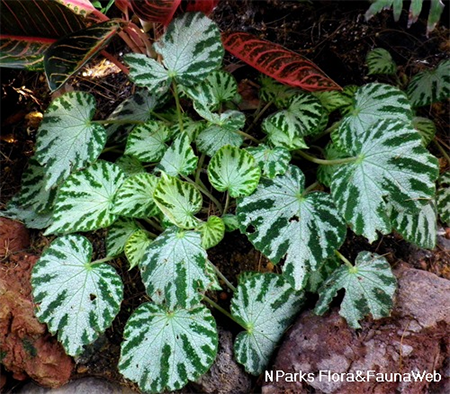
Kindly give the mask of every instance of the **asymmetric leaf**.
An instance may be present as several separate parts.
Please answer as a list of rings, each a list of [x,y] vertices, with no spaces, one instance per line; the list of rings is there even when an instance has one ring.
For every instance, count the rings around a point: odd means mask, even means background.
[[[140,229],[135,220],[128,218],[120,218],[109,227],[105,242],[106,244],[107,256],[116,256],[122,253],[124,250],[125,245],[130,236],[135,232]]]
[[[156,215],[159,211],[153,199],[153,193],[159,180],[156,176],[146,173],[139,173],[128,178],[124,181],[117,191],[113,202],[112,213],[122,216],[138,218],[147,218]]]
[[[299,311],[303,301],[303,293],[292,289],[282,276],[270,273],[245,273],[239,277],[239,283],[231,305],[231,314],[242,323],[248,329],[237,336],[234,348],[237,361],[244,365],[247,372],[256,375],[260,375],[267,366],[271,356],[281,337]]]
[[[195,381],[210,368],[217,354],[218,338],[215,321],[210,312],[205,306],[199,305],[189,310],[182,309],[168,310],[161,306],[149,303],[145,303],[138,307],[128,321],[124,333],[125,340],[121,346],[121,355],[119,363],[119,370],[126,378],[138,383],[142,391],[155,393],[180,389],[190,381]]]
[[[183,182],[176,178],[163,174],[162,178],[158,184],[153,195],[154,200],[160,209],[172,223],[181,228],[190,229],[197,227],[199,221],[193,216],[201,209],[203,201],[200,192],[191,183]]]
[[[73,174],[64,182],[59,191],[54,212],[54,221],[50,227],[46,230],[45,235],[83,231],[90,231],[107,227],[113,223],[118,217],[112,212],[114,196],[126,177],[117,165],[103,161],[98,161],[86,169]]]
[[[388,202],[393,204],[394,208],[399,211],[416,212],[428,201],[434,198],[435,190],[434,182],[438,175],[438,160],[423,147],[420,136],[410,123],[388,119],[375,124],[355,141],[351,139],[345,139],[344,149],[352,156],[359,157],[356,161],[340,166],[332,176],[331,191],[337,206],[356,234],[365,236],[371,243],[378,238],[377,230],[384,234],[391,233],[391,223],[387,207]]]
[[[377,48],[372,50],[367,54],[366,61],[369,70],[368,75],[380,74],[384,74],[391,75],[396,73],[397,69],[396,65],[392,58],[391,54],[386,50],[382,48]]]
[[[300,290],[305,283],[307,274],[310,269],[314,270],[324,260],[333,254],[334,250],[339,248],[345,238],[346,226],[337,210],[331,197],[326,193],[318,192],[304,194],[304,176],[300,169],[291,165],[285,175],[277,177],[272,180],[263,178],[254,194],[238,200],[237,213],[241,231],[246,234],[255,247],[267,256],[273,263],[277,263],[285,256],[283,272],[289,282],[295,289]]]
[[[148,247],[152,242],[148,235],[146,231],[140,229],[131,234],[126,243],[124,249],[125,255],[128,261],[130,266],[130,270],[136,266],[141,264],[144,256]]]
[[[173,227],[166,230],[154,240],[148,248],[140,264],[142,279],[148,294],[156,304],[165,304],[168,309],[174,309],[177,305],[183,308],[190,308],[200,303],[203,293],[212,287],[217,288],[217,280],[209,265],[206,252],[202,245],[200,234],[192,231],[184,231]]]
[[[227,145],[218,150],[210,162],[207,170],[209,179],[212,186],[219,191],[228,191],[231,197],[240,197],[250,195],[256,188],[260,179],[261,171],[256,162],[253,156],[244,150],[231,146]]]
[[[300,55],[285,48],[280,45],[261,39],[251,34],[242,32],[226,33],[222,34],[222,38],[225,48],[233,55],[247,63],[261,72],[285,84],[303,89],[309,91],[341,89],[338,85],[324,74],[315,64]]]
[[[42,255],[33,269],[31,279],[34,301],[37,305],[36,315],[40,322],[45,322],[52,334],[58,333],[58,338],[68,355],[75,356],[83,352],[85,346],[92,343],[108,328],[119,311],[123,296],[123,285],[120,277],[112,267],[104,263],[91,264],[92,245],[85,237],[78,235],[66,235],[56,239]]]
[[[280,147],[271,148],[261,143],[258,147],[247,148],[247,150],[255,159],[258,165],[261,169],[264,176],[272,179],[279,175],[283,175],[287,171],[291,157],[290,153],[286,148]]]
[[[396,288],[396,279],[392,272],[389,264],[384,257],[364,251],[358,254],[354,267],[350,268],[344,265],[334,271],[319,290],[319,300],[314,310],[316,314],[321,315],[325,313],[330,303],[340,289],[345,289],[345,295],[341,305],[339,314],[345,318],[350,327],[357,329],[361,327],[358,321],[371,313],[374,319],[378,319],[389,316],[391,310],[393,305],[393,298]]]
[[[157,168],[158,169],[172,176],[178,176],[179,174],[187,176],[194,172],[197,167],[198,159],[193,150],[190,144],[190,139],[187,133],[183,132],[176,138],[172,144],[166,151]]]
[[[414,76],[407,87],[407,93],[411,101],[413,107],[424,106],[450,98],[450,60],[445,60],[440,62],[436,69],[423,71]]]
[[[37,137],[35,158],[41,165],[46,167],[47,172],[46,190],[61,182],[69,176],[70,172],[85,167],[97,159],[104,147],[106,140],[106,132],[103,126],[91,122],[95,112],[96,103],[94,98],[91,94],[80,92],[69,92],[52,101],[44,116],[43,120],[39,128]]]

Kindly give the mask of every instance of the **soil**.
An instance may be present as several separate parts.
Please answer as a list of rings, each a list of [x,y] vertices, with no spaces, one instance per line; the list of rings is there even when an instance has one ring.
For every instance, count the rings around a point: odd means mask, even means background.
[[[376,47],[386,48],[391,53],[399,68],[400,77],[409,77],[424,68],[434,67],[440,60],[449,57],[450,44],[448,15],[444,12],[439,26],[429,36],[425,37],[425,20],[420,20],[407,30],[407,15],[404,11],[398,23],[393,20],[392,12],[383,12],[366,23],[363,16],[369,5],[368,1],[317,1],[313,2],[269,0],[264,1],[236,0],[221,0],[212,17],[224,31],[246,31],[283,45],[309,58],[341,86],[352,84],[359,85],[376,80],[366,76],[365,57],[368,51]],[[42,74],[6,69],[2,69],[2,130],[0,150],[1,183],[0,210],[19,189],[21,174],[33,152],[36,132],[43,114],[52,98]],[[116,368],[124,325],[133,310],[147,299],[137,268],[129,271],[125,259],[118,258],[112,263],[125,282],[125,299],[121,311],[110,329],[82,356],[78,359],[72,377],[87,376],[103,377],[136,388],[121,377]],[[363,238],[350,234],[341,251],[352,260],[363,249],[385,255],[394,267],[401,261],[408,261],[415,268],[432,272],[443,278],[450,279],[450,252],[438,245],[434,251],[419,250],[395,235],[381,237],[379,241],[371,245]],[[133,86],[119,70],[102,61],[93,61],[84,71],[70,81],[68,89],[88,91],[96,97],[98,104],[97,119],[104,118],[125,98],[132,93]],[[280,270],[252,247],[245,237],[236,231],[228,234],[221,244],[208,251],[210,259],[232,283],[236,283],[238,273],[248,270],[263,272]],[[258,73],[231,56],[226,55],[225,66],[234,73],[242,88],[246,88],[245,104],[250,114],[258,103],[256,92]],[[449,101],[422,109],[423,114],[435,120],[438,138],[450,144]],[[38,254],[53,240],[38,231],[30,231],[30,246],[24,247],[28,253]],[[97,256],[105,256],[104,231],[97,231],[91,237]],[[236,335],[240,328],[218,313],[214,313],[219,325]],[[227,309],[230,301],[230,294],[225,291],[208,295]],[[20,385],[8,372],[5,390],[12,392]],[[112,43],[111,52],[119,55],[125,50],[118,39]],[[197,388],[188,385],[184,392],[196,392]],[[259,391],[259,384],[253,379],[253,392]],[[440,152],[431,146],[431,152],[440,158]],[[316,172],[312,166],[306,169],[307,175]],[[450,164],[441,159],[441,166],[448,169]],[[1,264],[11,265],[13,260],[7,259]],[[258,136],[258,126],[252,130]],[[391,82],[387,76],[382,82]]]

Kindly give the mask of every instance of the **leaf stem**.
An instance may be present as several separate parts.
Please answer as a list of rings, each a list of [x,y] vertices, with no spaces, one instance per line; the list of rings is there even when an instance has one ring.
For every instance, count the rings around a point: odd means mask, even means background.
[[[450,157],[445,150],[437,140],[436,138],[432,140],[436,146],[444,157],[449,165],[450,165]]]
[[[331,133],[341,125],[342,120],[338,121],[337,121],[334,123],[329,127],[319,134],[313,137],[311,141],[315,141],[321,138],[326,135]]]
[[[235,322],[239,325],[246,330],[247,330],[247,327],[245,326],[231,315],[231,314],[220,306],[215,302],[205,295],[204,295],[203,299],[216,309]]]
[[[250,133],[248,132],[253,129],[253,128],[264,113],[273,103],[272,101],[269,101],[258,113],[254,118],[253,121],[248,128],[247,127],[246,133]]]
[[[348,259],[339,252],[340,251],[335,250],[335,254],[339,257],[339,259],[343,261],[346,266],[352,269],[354,269],[354,267]]]
[[[176,103],[176,107],[178,119],[179,121],[180,131],[183,132],[184,130],[184,128],[182,116],[182,109],[179,98],[178,89],[176,84],[175,81],[172,82],[173,94]]]
[[[294,152],[296,153],[305,159],[314,163],[324,165],[337,165],[355,162],[358,158],[359,157],[353,157],[340,159],[330,160],[320,159],[310,155],[300,150],[298,150]]]
[[[227,190],[226,195],[225,205],[224,207],[223,214],[226,214],[227,211],[229,206],[230,198],[229,192]]]
[[[231,284],[231,283],[222,273],[213,263],[208,260],[209,263],[212,267],[216,273],[219,277],[226,285],[231,291],[236,292],[236,287]]]
[[[115,65],[126,75],[130,74],[129,73],[129,69],[119,61],[112,55],[107,52],[108,51],[102,50],[101,53],[106,59]]]
[[[260,144],[260,141],[254,137],[247,133],[239,130],[235,131],[236,133],[241,135],[248,139],[249,139],[258,144]]]
[[[196,172],[195,177],[195,181],[197,184],[200,180],[201,171],[202,169],[206,154],[202,153],[198,161],[197,169]]]
[[[194,182],[194,181],[187,177],[182,175],[182,178],[186,181],[194,186],[202,193],[210,199],[216,206],[220,213],[221,214],[223,213],[223,209],[222,205],[206,188],[203,184],[199,178],[198,183]]]
[[[118,256],[109,256],[105,257],[101,259],[96,260],[90,263],[91,265],[104,263],[105,262],[115,259]]]
[[[319,185],[319,182],[315,181],[317,182],[315,182],[306,188],[302,194],[305,195],[306,195],[313,190]]]
[[[144,220],[155,229],[161,232],[161,233],[165,231],[164,230],[160,225],[150,218],[145,218]],[[151,233],[149,234],[153,235],[155,239],[158,236],[155,234]]]

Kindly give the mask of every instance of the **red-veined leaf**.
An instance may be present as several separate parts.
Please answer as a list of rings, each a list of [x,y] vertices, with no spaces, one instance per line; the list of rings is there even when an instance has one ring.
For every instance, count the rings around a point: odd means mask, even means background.
[[[121,20],[110,20],[70,34],[62,38],[56,42],[46,51],[44,61],[45,70],[48,82],[51,90],[56,90],[67,81],[67,79],[77,71],[94,56],[101,51],[116,34],[121,30],[123,23]]]
[[[249,33],[238,32],[236,33],[223,33],[222,38],[225,49],[235,56],[258,70],[282,83],[309,91],[316,91],[337,90],[341,88],[313,63],[304,57],[277,44],[261,39]]]
[[[207,15],[209,15],[217,5],[219,2],[219,0],[189,0],[185,10],[188,12],[202,12]]]
[[[126,14],[131,7],[129,0],[115,0],[115,4],[118,9],[125,14]]]
[[[91,12],[95,11],[95,8],[89,0],[55,0],[58,2],[62,4],[77,14],[84,16],[88,16]]]
[[[56,1],[44,0],[1,0],[0,27],[0,66],[33,69],[42,69],[44,53],[55,40],[77,30],[83,29],[85,25],[82,17],[77,15],[68,8]]]
[[[182,0],[129,0],[132,9],[135,14],[142,20],[148,22],[156,22],[161,24],[166,25],[172,20],[173,16],[181,1]]]

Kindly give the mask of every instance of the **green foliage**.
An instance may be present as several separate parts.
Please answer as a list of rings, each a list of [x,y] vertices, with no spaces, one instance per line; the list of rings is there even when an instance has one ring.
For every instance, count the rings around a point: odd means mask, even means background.
[[[413,109],[419,103],[443,99],[448,84],[441,64],[433,75],[431,91],[414,76],[406,94],[397,87],[379,83],[345,87],[343,91],[307,93],[263,78],[260,97],[269,104],[252,113],[238,111],[237,81],[228,73],[219,69],[223,53],[218,27],[202,14],[188,13],[173,21],[155,47],[159,61],[142,55],[127,55],[131,80],[143,88],[120,104],[106,120],[94,120],[95,102],[90,94],[78,92],[68,93],[51,102],[38,133],[36,153],[23,175],[22,188],[0,215],[22,220],[29,226],[58,236],[33,268],[32,282],[38,317],[59,337],[69,355],[79,354],[111,325],[122,300],[122,281],[108,262],[124,253],[135,276],[144,283],[149,301],[137,308],[126,325],[119,367],[124,376],[138,383],[143,391],[156,392],[178,389],[207,371],[217,354],[217,330],[213,315],[202,303],[218,306],[205,295],[227,286],[232,293],[231,314],[217,307],[244,329],[235,339],[235,357],[250,373],[259,374],[266,368],[274,348],[301,306],[304,291],[320,293],[315,312],[322,314],[340,289],[346,290],[340,311],[351,327],[358,328],[364,316],[388,317],[396,281],[385,258],[363,251],[353,266],[338,252],[349,230],[373,242],[380,234],[398,233],[406,240],[426,249],[436,246],[437,211],[442,222],[450,222],[449,172],[442,174],[437,192],[438,162],[425,147],[431,142],[438,144],[433,120],[417,117]],[[206,250],[219,245],[227,232],[239,230],[274,264],[280,264],[282,274],[243,273],[234,288],[235,278],[227,278],[209,261]],[[107,257],[91,263],[92,244],[76,232],[98,231],[96,236],[105,238]],[[368,56],[371,71],[389,70],[386,53]],[[318,165],[315,179],[315,167],[308,167],[304,158]],[[313,156],[320,151],[324,158]]]
[[[386,50],[382,48],[376,48],[368,53],[366,60],[367,65],[369,70],[368,75],[379,74],[385,74],[389,75],[391,74],[395,74],[397,70],[397,66],[393,60],[391,54]]]

